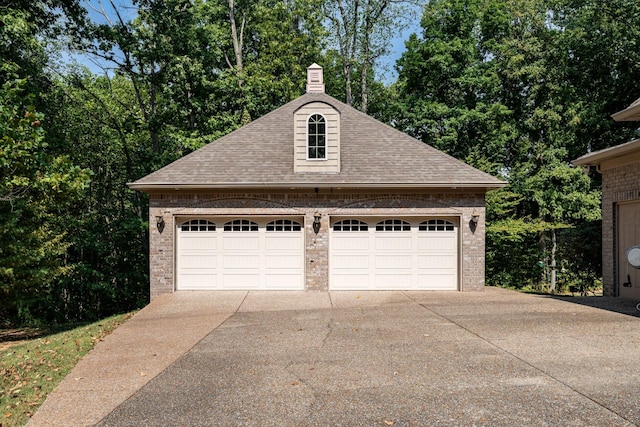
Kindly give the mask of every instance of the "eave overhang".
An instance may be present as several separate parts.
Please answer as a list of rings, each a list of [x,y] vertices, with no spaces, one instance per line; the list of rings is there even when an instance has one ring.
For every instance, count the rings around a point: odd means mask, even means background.
[[[610,116],[616,121],[640,121],[640,99],[637,100],[627,108],[623,110]]]
[[[623,144],[598,151],[584,155],[579,158],[572,161],[572,164],[576,166],[599,166],[608,161],[615,159],[627,157],[640,152],[640,139],[636,139],[636,140]]]
[[[431,183],[427,184],[421,183],[341,183],[337,182],[333,183],[227,183],[205,184],[182,184],[142,183],[138,184],[134,182],[126,184],[132,189],[144,192],[190,190],[201,191],[203,190],[264,189],[293,190],[298,189],[321,188],[360,189],[444,189],[454,190],[478,189],[487,191],[504,187],[508,184],[505,182],[471,183],[465,183],[461,182],[455,183]]]

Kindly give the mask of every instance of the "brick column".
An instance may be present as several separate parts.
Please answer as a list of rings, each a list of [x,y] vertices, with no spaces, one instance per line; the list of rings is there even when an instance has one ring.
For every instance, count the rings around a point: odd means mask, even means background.
[[[306,281],[305,285],[307,290],[311,290],[324,291],[328,290],[328,256],[329,250],[328,246],[329,228],[329,217],[324,209],[306,211],[305,218],[305,242],[306,248],[305,259]],[[316,235],[313,229],[314,214],[316,211],[322,214],[320,232]]]

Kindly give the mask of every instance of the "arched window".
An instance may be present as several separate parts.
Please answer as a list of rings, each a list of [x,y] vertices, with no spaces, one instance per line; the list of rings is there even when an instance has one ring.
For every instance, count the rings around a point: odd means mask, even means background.
[[[347,219],[334,223],[333,227],[333,231],[368,231],[368,224],[359,220],[353,219]]]
[[[445,220],[439,219],[433,219],[426,221],[422,222],[419,226],[419,231],[454,231],[455,225],[451,222]]]
[[[194,219],[186,222],[181,225],[181,231],[185,232],[200,231],[216,231],[216,227],[215,223],[207,220],[201,219]]]
[[[224,231],[244,231],[242,232],[251,231],[258,231],[258,224],[252,221],[241,219],[230,221],[224,224]]]
[[[302,231],[302,225],[298,222],[286,219],[280,219],[269,222],[266,226],[266,232],[275,231]]]
[[[326,159],[326,120],[321,114],[312,114],[308,120],[308,144],[307,151],[308,159]]]
[[[381,221],[376,224],[376,231],[410,231],[411,227],[410,223],[402,220],[396,219],[386,219],[388,220]]]

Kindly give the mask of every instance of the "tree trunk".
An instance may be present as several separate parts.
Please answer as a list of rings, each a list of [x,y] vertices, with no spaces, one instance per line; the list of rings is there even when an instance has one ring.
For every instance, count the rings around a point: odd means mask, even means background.
[[[235,66],[236,74],[238,77],[238,83],[239,87],[243,87],[243,80],[241,76],[243,71],[243,59],[242,54],[243,44],[244,18],[243,18],[239,35],[238,32],[235,16],[235,11],[234,0],[228,0],[229,10],[229,15],[235,59]]]
[[[549,280],[549,261],[547,253],[546,240],[546,234],[543,230],[539,235],[538,246],[541,253],[543,257],[543,267],[541,281],[543,284],[547,284]]]
[[[369,51],[368,40],[368,34],[365,38],[364,53],[363,57],[364,57],[361,70],[361,106],[360,110],[366,114],[368,106],[368,88],[367,83],[368,63],[368,59],[367,61]]]
[[[353,102],[352,98],[351,77],[351,65],[348,61],[343,66],[343,74],[345,78],[345,103],[350,106],[351,106]]]
[[[550,267],[551,271],[550,278],[550,292],[555,294],[556,286],[556,254],[557,250],[556,231],[555,229],[551,229],[551,238],[552,242],[551,253]]]

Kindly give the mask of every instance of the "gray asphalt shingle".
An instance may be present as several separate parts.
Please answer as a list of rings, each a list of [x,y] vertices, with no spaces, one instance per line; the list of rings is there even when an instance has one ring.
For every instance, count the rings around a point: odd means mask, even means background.
[[[399,131],[325,94],[307,93],[272,112],[131,184],[132,188],[138,189],[199,187],[203,188],[327,186],[346,187],[437,187],[454,188],[475,187],[488,189],[502,187],[505,183]],[[294,149],[293,113],[302,106],[318,100],[331,105],[341,113],[341,171],[335,174],[305,173],[294,173],[293,161]]]

